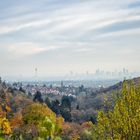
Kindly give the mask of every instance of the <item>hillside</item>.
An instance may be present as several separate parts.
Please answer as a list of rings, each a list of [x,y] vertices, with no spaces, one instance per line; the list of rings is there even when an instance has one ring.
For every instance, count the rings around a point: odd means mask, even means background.
[[[78,96],[76,101],[69,102],[68,98],[63,98],[62,102],[59,103],[55,100],[49,103],[50,106],[45,102],[41,100],[36,100],[36,95],[40,95],[40,93],[37,94],[32,97],[29,96],[23,91],[18,90],[8,86],[5,82],[0,82],[0,140],[8,139],[7,140],[17,139],[21,140],[26,139],[32,140],[37,139],[35,138],[45,140],[46,138],[52,140],[84,140],[103,139],[105,138],[104,134],[107,133],[109,138],[111,137],[109,132],[110,128],[107,123],[110,121],[110,117],[106,116],[102,110],[107,114],[110,109],[109,116],[111,112],[112,121],[115,117],[114,123],[120,122],[121,123],[123,122],[122,117],[116,117],[116,112],[119,113],[118,110],[123,109],[121,110],[127,111],[125,105],[125,99],[127,103],[134,101],[136,110],[134,115],[130,112],[129,118],[130,122],[135,116],[135,121],[139,121],[137,112],[139,113],[139,90],[135,90],[129,91],[131,88],[125,89],[126,93],[116,102],[113,98],[113,92],[116,93],[121,92],[122,85],[123,83],[121,82],[114,85],[105,89],[101,89],[95,93],[83,96]],[[135,87],[139,86],[140,77],[128,80],[125,80],[129,87],[131,82],[134,83]],[[114,128],[115,133],[113,137],[120,137],[118,130],[121,127],[116,124]],[[133,134],[131,133],[128,128],[128,132],[123,132],[123,136],[127,139],[127,135]],[[98,135],[98,132],[100,132],[100,129],[104,128],[103,124],[107,124],[106,129],[102,130],[102,135]],[[64,116],[71,117],[67,121]],[[101,118],[107,120],[107,122],[102,122]],[[120,131],[127,130],[123,126]],[[133,130],[138,132],[139,135],[139,130],[136,130],[131,126]],[[120,102],[122,102],[122,106],[118,106]],[[128,116],[124,115],[125,119],[128,119]],[[109,99],[106,103],[105,99]],[[130,101],[127,99],[131,99]],[[136,135],[133,136],[137,137]]]
[[[123,82],[120,82],[116,84],[107,88],[101,88],[101,89],[96,91],[91,94],[87,94],[86,96],[79,96],[75,102],[74,101],[73,106],[72,113],[71,111],[72,117],[74,122],[79,122],[79,123],[90,120],[92,119],[93,123],[96,119],[97,113],[97,111],[101,109],[106,108],[105,103],[105,99],[107,99],[110,103],[110,108],[112,108],[114,104],[114,101],[117,95],[121,93],[122,86]],[[126,81],[129,85],[131,82],[137,87],[139,85],[140,81],[140,77],[137,77],[137,78],[126,80]],[[76,107],[78,104],[79,109],[77,111]]]
[[[123,82],[120,82],[112,86],[105,88],[103,88],[97,91],[97,93],[109,93],[107,92],[112,93],[113,91],[117,91],[121,90]],[[125,81],[128,83],[132,83],[136,86],[140,85],[140,77],[136,77],[138,78],[128,79]]]

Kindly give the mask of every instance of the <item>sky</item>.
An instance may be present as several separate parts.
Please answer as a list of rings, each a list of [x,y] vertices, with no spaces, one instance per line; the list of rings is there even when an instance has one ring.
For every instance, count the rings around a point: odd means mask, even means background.
[[[0,75],[5,76],[33,76],[37,67],[39,76],[48,76],[68,74],[71,70],[75,73],[83,73],[87,71],[92,72],[99,68],[108,71],[119,70],[124,67],[132,71],[140,71],[140,19],[140,0],[4,0],[0,2]]]

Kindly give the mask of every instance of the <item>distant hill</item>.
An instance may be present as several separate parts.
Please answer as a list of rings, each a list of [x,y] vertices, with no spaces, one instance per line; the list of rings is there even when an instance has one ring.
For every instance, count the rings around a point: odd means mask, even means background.
[[[101,88],[101,89],[96,92],[98,93],[108,93],[109,91],[109,93],[114,91],[118,91],[121,90],[123,82],[120,82],[112,86],[105,88]],[[131,82],[136,86],[140,85],[140,77],[136,77],[138,78],[128,79],[126,81],[127,83],[131,83]]]
[[[118,93],[116,94],[120,93],[120,92],[122,88],[123,81],[122,81],[115,84],[106,88],[101,88],[98,90],[94,91],[90,94],[88,94],[84,96],[78,96],[77,100],[73,103],[73,107],[71,113],[72,117],[74,122],[77,122],[82,123],[82,122],[90,120],[92,118],[93,121],[95,119],[97,115],[97,111],[100,110],[105,109],[105,99],[108,99],[108,103],[110,104],[108,108],[113,108],[115,99],[115,94]],[[136,78],[127,80],[128,83],[132,82],[131,81],[136,85],[138,85],[140,81],[140,77]],[[76,109],[76,105],[78,105],[79,109]]]

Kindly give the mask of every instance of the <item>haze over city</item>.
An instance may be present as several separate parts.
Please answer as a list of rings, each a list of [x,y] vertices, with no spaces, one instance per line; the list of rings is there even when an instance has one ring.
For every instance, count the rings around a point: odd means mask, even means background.
[[[31,0],[30,1],[24,0],[16,1],[18,0],[7,0],[5,1],[1,1],[0,6],[0,72],[1,76],[11,76],[15,77],[19,76],[32,77],[35,73],[35,68],[37,68],[39,76],[59,76],[67,74],[71,71],[75,73],[84,73],[87,71],[90,73],[94,73],[98,68],[107,71],[120,71],[124,68],[128,69],[130,72],[135,71],[140,72],[140,66],[139,62],[140,58],[139,54],[140,50],[140,0],[108,0],[110,1],[102,0],[80,0],[82,1],[74,0],[69,1],[63,0],[41,0],[37,1]]]

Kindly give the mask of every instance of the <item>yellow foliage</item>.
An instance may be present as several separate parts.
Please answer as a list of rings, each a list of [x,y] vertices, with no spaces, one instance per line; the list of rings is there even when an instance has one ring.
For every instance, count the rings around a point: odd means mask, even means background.
[[[56,120],[56,124],[62,127],[62,126],[64,122],[64,118],[62,117],[57,117]]]
[[[49,137],[54,138],[56,136],[60,135],[62,127],[62,125],[64,121],[65,120],[61,117],[59,117],[57,118],[55,113],[45,105],[43,105],[38,103],[34,103],[28,106],[22,111],[23,119],[24,126],[27,127],[26,131],[29,127],[31,131],[31,133],[34,133],[30,127],[33,125],[34,125],[38,133],[38,135],[40,138]]]
[[[1,128],[2,132],[4,135],[8,135],[12,133],[12,129],[11,129],[9,121],[5,118],[0,118],[0,130]]]
[[[11,109],[7,104],[5,108],[8,113],[9,111],[10,113]]]
[[[140,135],[140,88],[136,88],[131,84],[129,87],[125,82],[123,85],[122,93],[116,102],[114,108],[114,110],[110,111],[109,110],[106,114],[102,111],[99,112],[98,115],[97,119],[98,123],[94,128],[94,134],[96,138],[94,139],[103,139],[112,140],[110,139],[125,140],[130,139],[132,140],[139,139]]]

